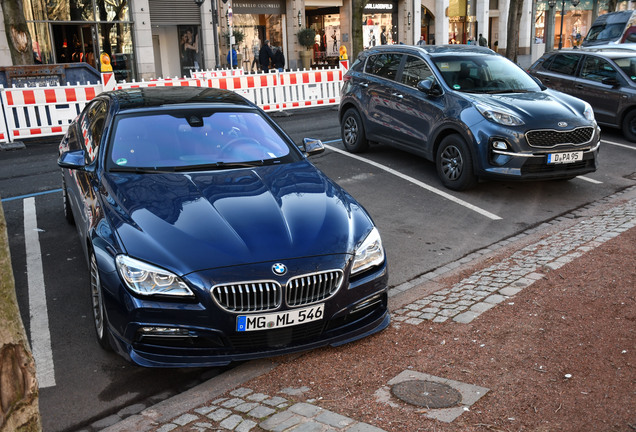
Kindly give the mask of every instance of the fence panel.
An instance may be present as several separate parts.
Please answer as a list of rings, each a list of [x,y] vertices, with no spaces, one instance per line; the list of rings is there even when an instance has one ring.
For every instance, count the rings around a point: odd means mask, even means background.
[[[6,123],[8,130],[8,140],[12,141],[16,139],[64,134],[72,120],[79,114],[86,104],[102,91],[102,86],[97,84],[71,86],[7,88],[2,91],[2,103],[4,110]]]

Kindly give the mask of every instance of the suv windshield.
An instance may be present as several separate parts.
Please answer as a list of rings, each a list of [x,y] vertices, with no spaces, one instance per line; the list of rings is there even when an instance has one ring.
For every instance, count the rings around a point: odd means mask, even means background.
[[[280,162],[287,157],[294,159],[291,149],[284,140],[260,114],[252,112],[217,112],[185,110],[169,112],[154,112],[147,114],[121,115],[115,121],[110,148],[109,166],[111,170],[123,171],[144,169],[163,170],[205,169],[255,165]]]
[[[513,93],[534,92],[542,90],[532,78],[516,65],[504,57],[493,55],[476,55],[474,56],[435,56],[433,60],[435,65],[443,77],[447,85],[454,90],[473,93]]]

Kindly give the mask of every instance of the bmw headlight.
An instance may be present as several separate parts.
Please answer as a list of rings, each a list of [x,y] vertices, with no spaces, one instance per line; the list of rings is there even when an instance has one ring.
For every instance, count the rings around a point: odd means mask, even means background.
[[[168,271],[152,265],[132,258],[124,255],[117,255],[116,260],[117,268],[125,283],[128,288],[137,294],[146,296],[155,295],[161,295],[187,297],[193,296],[192,292],[184,282],[176,275]]]
[[[585,108],[583,112],[584,117],[589,121],[593,121],[595,120],[594,115],[593,109],[592,109],[591,105],[586,102],[585,104]]]
[[[525,124],[518,116],[511,112],[507,110],[497,107],[497,108],[483,104],[475,103],[475,106],[480,113],[487,119],[496,123],[501,124],[507,126],[519,126]]]
[[[381,238],[378,230],[374,227],[362,243],[358,246],[356,250],[351,272],[352,275],[359,273],[372,267],[383,263],[385,258]]]

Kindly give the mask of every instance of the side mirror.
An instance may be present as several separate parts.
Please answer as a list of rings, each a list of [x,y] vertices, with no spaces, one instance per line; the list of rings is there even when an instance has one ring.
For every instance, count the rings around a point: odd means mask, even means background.
[[[323,144],[320,140],[316,139],[308,138],[304,138],[302,143],[301,149],[307,156],[311,156],[319,154],[324,152],[325,148]]]
[[[417,85],[417,89],[425,93],[430,96],[439,96],[443,93],[437,82],[432,80],[427,79],[419,81]]]
[[[85,155],[85,150],[75,150],[73,151],[67,151],[63,153],[58,159],[58,165],[62,168],[81,170],[86,170]]]
[[[601,82],[606,85],[610,85],[614,87],[616,87],[620,85],[620,84],[619,80],[614,77],[605,77]]]
[[[537,84],[541,89],[542,90],[546,90],[547,88],[541,81],[540,79],[533,75],[528,74]]]

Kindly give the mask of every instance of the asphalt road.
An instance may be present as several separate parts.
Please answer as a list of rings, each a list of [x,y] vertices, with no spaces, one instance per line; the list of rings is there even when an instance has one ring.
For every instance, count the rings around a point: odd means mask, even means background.
[[[636,144],[625,141],[617,131],[604,130],[599,170],[595,173],[568,181],[520,183],[510,182],[482,182],[473,190],[461,193],[446,191],[437,178],[434,164],[386,146],[375,146],[359,158],[343,153],[336,111],[332,108],[290,111],[290,115],[274,115],[275,120],[299,143],[303,137],[319,138],[328,145],[328,151],[311,159],[316,165],[343,186],[368,209],[380,229],[389,259],[391,288],[482,248],[633,185],[636,180]],[[94,338],[88,291],[88,271],[74,227],[65,222],[62,207],[60,172],[56,165],[57,139],[28,143],[25,150],[0,152],[0,194],[7,222],[17,295],[27,333],[45,323],[50,335],[51,356],[47,384],[40,391],[40,404],[45,432],[76,430],[140,401],[162,399],[220,373],[223,369],[143,369],[130,365],[118,356],[101,351]],[[42,263],[41,279],[33,278],[38,261]],[[33,230],[38,234],[36,243],[28,242]]]

